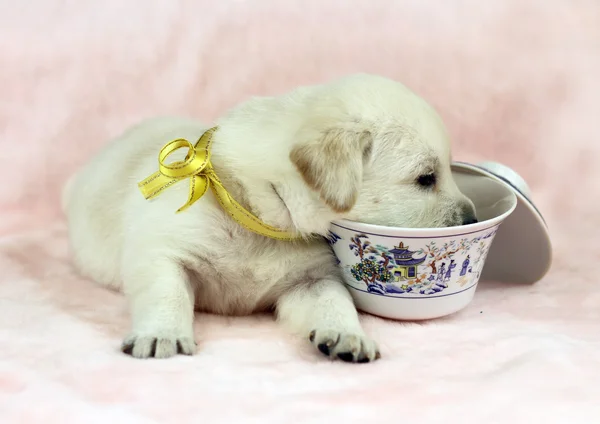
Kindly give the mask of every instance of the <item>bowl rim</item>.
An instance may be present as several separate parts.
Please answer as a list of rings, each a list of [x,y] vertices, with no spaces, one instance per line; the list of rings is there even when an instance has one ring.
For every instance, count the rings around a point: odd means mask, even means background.
[[[337,227],[350,231],[359,232],[382,237],[400,237],[427,238],[431,237],[435,238],[449,236],[458,236],[467,235],[490,229],[497,226],[513,213],[517,205],[517,197],[513,191],[507,189],[507,195],[511,200],[511,205],[509,209],[503,213],[493,218],[471,224],[448,227],[435,227],[419,228],[395,227],[373,224],[364,223],[345,219],[337,219],[331,222],[331,225]]]

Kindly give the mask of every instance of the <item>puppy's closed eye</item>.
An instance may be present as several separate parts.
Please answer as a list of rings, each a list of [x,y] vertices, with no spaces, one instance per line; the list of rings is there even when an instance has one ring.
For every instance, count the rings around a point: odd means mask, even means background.
[[[418,185],[425,188],[429,188],[434,187],[437,181],[437,178],[435,173],[428,173],[419,176],[416,181]]]

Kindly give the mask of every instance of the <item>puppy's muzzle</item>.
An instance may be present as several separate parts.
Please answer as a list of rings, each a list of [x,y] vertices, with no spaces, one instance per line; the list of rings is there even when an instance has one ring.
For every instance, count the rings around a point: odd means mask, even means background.
[[[474,208],[470,203],[467,203],[462,206],[461,214],[462,218],[462,225],[466,225],[473,224],[478,222]]]

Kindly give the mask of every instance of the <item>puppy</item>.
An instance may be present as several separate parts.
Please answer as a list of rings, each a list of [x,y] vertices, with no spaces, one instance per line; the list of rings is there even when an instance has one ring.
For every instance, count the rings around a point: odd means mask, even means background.
[[[137,358],[168,358],[178,353],[192,355],[196,348],[193,324],[194,310],[239,316],[273,309],[280,323],[291,331],[307,338],[322,354],[349,362],[367,362],[379,358],[378,345],[364,333],[351,297],[344,285],[330,248],[321,236],[327,235],[330,221],[341,218],[390,226],[419,227],[455,226],[475,221],[474,205],[458,190],[450,171],[451,154],[448,136],[440,118],[428,104],[400,83],[381,77],[363,74],[346,77],[327,84],[300,88],[279,97],[254,98],[233,109],[218,121],[212,144],[212,161],[215,171],[232,197],[267,224],[307,236],[303,241],[279,241],[252,233],[232,220],[210,191],[183,213],[174,213],[187,199],[188,182],[177,183],[149,202],[141,194],[136,183],[157,171],[157,156],[162,146],[174,139],[184,138],[194,143],[209,127],[190,119],[171,117],[151,119],[128,130],[92,159],[67,185],[63,197],[74,260],[81,273],[106,286],[123,290],[130,302],[131,330],[124,340],[121,350]]]

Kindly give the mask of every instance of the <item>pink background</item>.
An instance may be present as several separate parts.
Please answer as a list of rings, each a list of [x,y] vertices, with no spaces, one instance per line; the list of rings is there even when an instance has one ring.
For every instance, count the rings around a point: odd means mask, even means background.
[[[466,422],[599,422],[598,389],[600,378],[600,292],[598,288],[600,160],[600,3],[596,0],[510,0],[466,1],[373,0],[135,1],[0,0],[0,259],[0,422],[19,422],[261,422],[445,422],[451,417]],[[471,306],[457,315],[426,324],[397,323],[364,316],[365,327],[381,342],[383,359],[375,364],[355,367],[321,360],[304,343],[287,337],[266,317],[235,319],[200,315],[197,320],[198,355],[164,361],[134,361],[116,351],[129,322],[123,298],[78,277],[69,266],[64,221],[59,210],[59,190],[67,177],[113,136],[145,116],[177,114],[197,116],[208,123],[231,106],[251,95],[276,94],[300,84],[316,83],[355,71],[378,73],[404,82],[438,108],[453,137],[455,159],[474,161],[489,159],[506,163],[524,176],[550,226],[555,248],[555,263],[549,275],[537,285],[524,287],[483,281]]]

